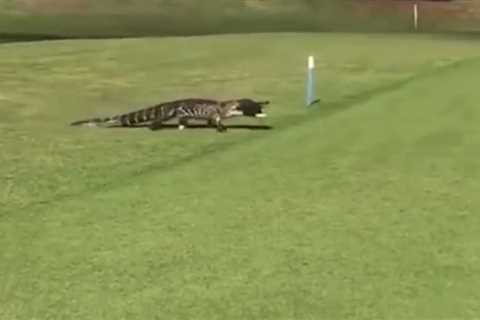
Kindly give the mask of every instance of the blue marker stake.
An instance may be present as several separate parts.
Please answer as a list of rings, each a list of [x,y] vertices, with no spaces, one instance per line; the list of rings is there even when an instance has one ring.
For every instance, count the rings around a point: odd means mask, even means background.
[[[315,67],[314,58],[313,56],[309,56],[308,61],[308,69],[307,80],[306,101],[306,105],[309,106],[315,101],[315,84],[314,71]]]

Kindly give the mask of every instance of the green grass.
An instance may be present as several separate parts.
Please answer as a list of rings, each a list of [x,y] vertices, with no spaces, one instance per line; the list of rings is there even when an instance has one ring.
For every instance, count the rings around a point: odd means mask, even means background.
[[[403,35],[299,34],[260,34],[204,37],[2,44],[0,55],[0,319],[472,319],[480,317],[479,237],[480,221],[478,146],[480,140],[477,78],[480,71],[479,42],[438,37]],[[68,127],[69,122],[86,117],[116,113],[152,103],[186,96],[229,97],[247,96],[272,100],[267,123],[275,128],[269,131],[230,130],[223,135],[207,129],[150,131],[141,129],[97,129]],[[308,54],[317,56],[319,105],[308,110],[303,105],[305,62]]]

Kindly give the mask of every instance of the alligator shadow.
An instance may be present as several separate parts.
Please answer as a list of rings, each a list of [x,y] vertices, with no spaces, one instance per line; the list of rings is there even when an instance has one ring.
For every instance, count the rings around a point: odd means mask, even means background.
[[[264,125],[257,125],[235,124],[230,125],[225,125],[228,131],[229,129],[237,130],[270,130],[274,128],[272,126]],[[189,124],[185,130],[192,129],[197,129],[216,130],[216,128],[214,127],[203,124]],[[112,126],[108,128],[115,129],[138,129],[145,128],[149,129],[148,125],[139,124],[141,125],[137,125],[128,127],[120,126]],[[163,124],[160,129],[155,129],[152,131],[171,130],[178,130],[178,124]]]

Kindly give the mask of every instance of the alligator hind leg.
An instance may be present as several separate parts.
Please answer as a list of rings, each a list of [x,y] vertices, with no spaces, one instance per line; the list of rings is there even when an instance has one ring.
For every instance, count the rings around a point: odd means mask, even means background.
[[[207,119],[207,121],[206,126],[209,127],[214,127],[215,125],[215,121],[211,119]]]
[[[150,130],[158,130],[162,128],[164,122],[171,120],[173,117],[174,119],[174,115],[170,115],[172,116],[162,118],[160,119],[158,118],[150,123],[148,127],[149,127]]]
[[[180,130],[184,130],[188,125],[188,118],[184,117],[180,117],[182,118],[179,118],[178,125],[178,129]]]
[[[159,120],[157,121],[155,121],[151,123],[148,127],[149,129],[153,131],[161,129],[163,125],[163,121]]]

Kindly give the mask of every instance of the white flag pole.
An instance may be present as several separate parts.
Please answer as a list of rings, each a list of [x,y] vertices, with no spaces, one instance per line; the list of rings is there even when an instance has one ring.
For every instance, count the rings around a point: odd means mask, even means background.
[[[415,31],[419,30],[418,29],[418,3],[414,3],[413,10],[414,26]]]
[[[307,80],[306,101],[306,105],[309,106],[314,102],[315,98],[315,81],[314,74],[315,64],[314,57],[309,55],[308,60],[308,67]]]

